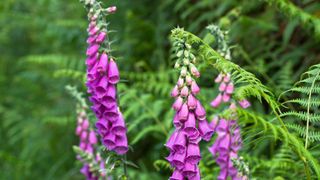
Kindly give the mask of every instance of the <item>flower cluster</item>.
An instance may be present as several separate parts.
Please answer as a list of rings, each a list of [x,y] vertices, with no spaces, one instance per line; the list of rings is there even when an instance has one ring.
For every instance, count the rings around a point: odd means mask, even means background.
[[[192,180],[196,180],[200,179],[200,174],[198,164],[201,158],[199,143],[202,139],[209,141],[214,131],[210,127],[206,119],[206,114],[205,110],[195,95],[199,93],[200,89],[194,79],[200,77],[200,74],[194,64],[196,59],[194,55],[190,52],[191,46],[184,42],[179,42],[176,44],[177,50],[177,55],[178,59],[175,65],[175,68],[180,69],[180,76],[176,85],[171,92],[171,96],[175,98],[175,101],[172,107],[176,112],[173,121],[173,123],[176,129],[175,130],[165,145],[170,150],[170,154],[167,159],[175,169],[169,180],[182,180],[185,178]]]
[[[113,6],[105,9],[101,8],[100,4],[94,0],[90,0],[86,4],[89,9],[89,13],[88,15],[90,23],[89,22],[88,32],[89,36],[87,40],[88,48],[86,53],[87,57],[86,61],[87,69],[87,83],[88,91],[91,95],[90,100],[93,104],[92,109],[95,113],[98,120],[96,124],[99,133],[102,138],[102,143],[106,146],[108,150],[112,150],[119,154],[125,154],[128,150],[128,144],[126,134],[127,131],[123,117],[118,106],[117,97],[117,89],[116,85],[119,81],[119,71],[116,63],[112,56],[110,59],[110,43],[107,36],[107,24],[104,20],[104,16],[110,13],[114,13],[117,8]]]
[[[91,157],[95,157],[91,160],[94,162],[88,162],[83,160],[79,154],[77,158],[82,161],[83,161],[84,164],[80,171],[81,173],[85,175],[87,180],[98,180],[100,176],[101,177],[105,177],[105,173],[99,173],[99,174],[95,171],[93,169],[93,164],[99,164],[99,169],[104,169],[104,163],[99,153],[95,153],[94,149],[94,145],[97,144],[97,138],[95,133],[93,129],[89,130],[90,126],[89,121],[85,112],[86,111],[80,111],[78,114],[76,133],[79,137],[80,138],[80,142],[79,147],[82,152]]]
[[[217,117],[214,118],[210,124],[211,126],[218,135],[213,145],[208,149],[213,155],[216,159],[216,163],[220,166],[220,173],[217,179],[220,180],[226,180],[229,176],[233,180],[241,180],[246,178],[239,173],[237,168],[233,166],[233,161],[238,158],[238,152],[241,148],[242,142],[240,131],[240,128],[236,121],[237,117],[235,112],[236,108],[236,104],[232,102],[229,107],[232,113],[231,117],[233,120],[220,119]],[[216,83],[220,83],[219,89],[220,93],[211,103],[211,107],[217,107],[223,102],[230,102],[234,87],[233,83],[232,83],[230,78],[230,74],[223,74],[221,72],[215,80]],[[247,100],[238,101],[241,107],[246,108],[250,106],[250,104]]]

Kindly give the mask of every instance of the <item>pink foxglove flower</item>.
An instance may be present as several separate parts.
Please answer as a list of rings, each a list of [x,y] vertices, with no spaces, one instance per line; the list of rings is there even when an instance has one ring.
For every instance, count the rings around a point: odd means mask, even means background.
[[[176,113],[173,120],[173,123],[176,129],[171,135],[165,145],[170,150],[169,156],[166,158],[174,168],[172,176],[168,179],[173,180],[182,180],[187,178],[193,180],[200,180],[200,174],[198,164],[201,158],[199,143],[201,139],[209,140],[213,134],[213,130],[206,120],[206,114],[205,110],[195,95],[199,93],[200,89],[195,80],[200,74],[196,67],[191,62],[190,56],[184,56],[190,54],[187,52],[178,56],[179,58],[174,68],[180,68],[180,76],[177,83],[170,95],[176,99],[172,106]],[[178,47],[189,47],[184,45]],[[189,51],[187,48],[183,51]]]
[[[108,150],[112,150],[119,154],[123,154],[127,152],[128,148],[128,144],[126,134],[127,129],[126,128],[125,123],[118,105],[117,98],[117,91],[116,84],[119,82],[120,78],[118,67],[116,62],[108,52],[111,52],[106,45],[105,41],[108,40],[107,30],[99,27],[98,24],[106,24],[106,23],[103,17],[105,12],[110,13],[114,13],[116,9],[115,5],[106,9],[101,9],[97,10],[93,8],[95,3],[100,3],[93,0],[93,4],[89,6],[89,18],[88,37],[87,42],[88,44],[86,66],[87,64],[87,83],[88,91],[91,95],[90,100],[93,105],[91,108],[94,112],[98,120],[96,124],[97,131],[101,137],[101,140]],[[91,141],[95,143],[95,139],[91,138]],[[90,138],[94,136],[89,133]],[[101,5],[96,4],[98,8]]]
[[[214,129],[214,130],[218,135],[213,145],[209,149],[209,150],[215,158],[217,163],[220,167],[220,173],[217,179],[220,180],[227,180],[230,176],[230,178],[235,180],[244,178],[238,173],[238,169],[234,167],[232,159],[238,159],[238,151],[241,149],[242,143],[240,132],[240,128],[236,120],[236,114],[232,115],[235,119],[233,120],[220,119],[216,117],[212,120],[209,126]],[[211,102],[211,106],[218,107],[222,102],[230,102],[234,88],[231,78],[230,74],[222,74],[221,72],[215,80],[216,83],[221,83],[218,91],[221,91],[215,99]],[[241,107],[245,108],[251,105],[247,100],[243,100],[239,102]],[[235,103],[231,102],[229,108],[234,114],[237,108]]]

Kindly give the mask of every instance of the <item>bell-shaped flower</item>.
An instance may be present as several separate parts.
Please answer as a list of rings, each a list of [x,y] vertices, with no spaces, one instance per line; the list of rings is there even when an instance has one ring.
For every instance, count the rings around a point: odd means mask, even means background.
[[[105,39],[106,35],[106,32],[100,32],[96,38],[96,42],[98,43],[102,43]]]
[[[249,107],[250,106],[251,106],[250,102],[248,100],[244,99],[245,100],[242,100],[238,102],[243,109],[244,107],[244,109]]]
[[[191,94],[190,93],[187,100],[187,104],[189,108],[190,109],[195,109],[197,105],[197,99]]]
[[[225,93],[224,92],[222,98],[223,102],[229,102],[231,97],[230,96],[229,94]]]
[[[127,138],[125,134],[122,135],[124,136],[116,136],[115,146],[114,151],[120,155],[121,155],[125,154],[128,150],[128,145]]]
[[[183,131],[179,131],[174,141],[174,142],[173,146],[172,146],[175,152],[181,154],[185,152],[186,148],[186,144],[187,140],[186,141],[186,136]]]
[[[165,145],[170,151],[174,151],[173,146],[176,138],[178,134],[178,131],[174,131],[169,138]]]
[[[112,59],[110,59],[108,69],[108,77],[109,81],[111,84],[115,84],[119,82],[120,77],[119,76],[119,72],[116,62]]]
[[[187,149],[186,163],[187,162],[193,164],[197,164],[200,160],[201,158],[200,149],[198,144],[189,143]]]
[[[215,79],[214,81],[217,83],[220,83],[223,79],[223,75],[220,73]]]
[[[187,86],[184,86],[181,90],[180,95],[183,97],[187,97],[189,93],[189,90]]]
[[[97,71],[100,73],[107,72],[108,64],[108,56],[105,52],[101,54],[100,59],[97,66]]]
[[[189,163],[190,162],[186,162],[184,167],[183,170],[183,175],[189,178],[190,178],[196,175],[197,173],[197,165]]]
[[[184,180],[184,178],[180,170],[175,169],[172,175],[169,179],[170,180]]]
[[[199,121],[198,124],[200,133],[202,137],[202,139],[206,140],[204,141],[209,141],[211,138],[214,132],[212,128],[209,125],[207,121],[208,120],[201,120],[203,121]]]
[[[197,105],[195,110],[195,114],[198,119],[200,120],[204,120],[206,116],[206,114],[205,110],[201,104],[200,101],[197,101]]]
[[[89,134],[89,140],[90,144],[96,144],[97,142],[97,138],[95,133],[92,129]]]
[[[171,92],[171,96],[173,97],[177,97],[179,94],[179,89],[177,85],[176,85]]]
[[[109,149],[107,150],[113,150],[115,148],[116,142],[116,135],[110,132],[108,133],[104,136],[102,141],[104,145]]]
[[[200,92],[200,88],[199,87],[195,81],[192,81],[191,86],[191,91],[193,95],[194,93],[194,95],[199,93]]]
[[[117,135],[121,135],[125,134],[127,129],[126,128],[125,123],[123,118],[122,113],[119,113],[119,118],[115,121],[113,123],[111,128],[111,132]]]
[[[186,121],[188,117],[189,110],[187,105],[188,104],[184,103],[181,108],[179,112],[178,111],[179,120],[182,122]]]
[[[196,122],[195,115],[193,113],[189,113],[187,120],[184,124],[184,131],[188,137],[195,135],[197,132],[198,134],[198,131],[196,127]]]
[[[227,85],[223,82],[222,82],[219,87],[219,91],[222,92],[224,92],[226,89]]]
[[[183,100],[180,96],[178,97],[177,97],[173,105],[172,106],[175,111],[179,111],[181,108],[183,104]]]
[[[86,56],[91,56],[95,55],[98,51],[100,46],[98,45],[100,44],[94,44],[88,48],[86,54],[88,55]]]
[[[172,163],[176,168],[180,170],[184,168],[186,155],[186,151],[185,151],[181,153],[175,152],[177,153],[174,153],[172,161]]]
[[[221,104],[222,100],[222,96],[220,92],[218,95],[210,104],[212,107],[217,107]]]
[[[234,86],[233,83],[229,83],[226,88],[225,92],[228,94],[232,94],[234,90]]]

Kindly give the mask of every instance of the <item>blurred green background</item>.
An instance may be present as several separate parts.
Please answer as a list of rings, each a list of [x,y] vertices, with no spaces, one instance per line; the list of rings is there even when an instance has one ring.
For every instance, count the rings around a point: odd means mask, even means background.
[[[105,6],[114,5],[118,7],[117,13],[106,18],[111,22],[110,27],[117,32],[109,35],[114,42],[115,55],[118,59],[122,78],[127,80],[119,86],[122,106],[129,128],[129,141],[135,151],[128,153],[128,159],[138,165],[139,169],[129,168],[130,179],[166,179],[170,172],[158,170],[155,161],[164,158],[168,153],[163,146],[168,134],[172,128],[171,121],[174,112],[170,109],[172,101],[169,94],[177,76],[172,69],[173,64],[170,58],[170,43],[168,39],[171,29],[179,26],[202,37],[207,33],[205,27],[209,24],[219,24],[229,30],[230,42],[235,45],[233,49],[234,62],[257,75],[277,95],[291,86],[308,67],[320,61],[320,26],[319,22],[320,12],[320,2],[316,0],[291,0],[292,5],[311,15],[315,21],[303,21],[301,14],[297,16],[276,3],[289,1],[230,0],[103,0]],[[75,101],[65,90],[66,84],[75,85],[85,93],[84,80],[87,18],[85,10],[79,0],[1,0],[0,7],[0,165],[0,179],[83,179],[76,161],[72,146],[78,143],[74,131],[76,124]],[[218,73],[207,69],[200,69],[203,75],[200,84],[204,89],[200,99],[207,102],[214,98],[212,78]],[[263,147],[251,152],[255,156],[262,154],[271,159],[272,154],[265,153]],[[262,106],[256,106],[257,111],[264,112]],[[270,173],[266,175],[271,178],[278,175]]]

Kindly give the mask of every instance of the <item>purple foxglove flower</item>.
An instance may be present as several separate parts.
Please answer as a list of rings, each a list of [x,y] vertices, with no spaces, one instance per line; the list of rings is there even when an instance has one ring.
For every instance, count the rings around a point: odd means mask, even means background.
[[[226,88],[226,90],[225,90],[227,94],[232,94],[234,90],[234,86],[233,83],[229,83]]]
[[[206,120],[201,120],[203,121],[199,121],[198,125],[199,127],[200,133],[202,137],[202,139],[206,140],[204,141],[209,141],[211,138],[214,132],[212,128],[211,130],[211,128]]]
[[[195,111],[195,113],[198,119],[200,120],[204,120],[206,116],[206,114],[205,110],[199,101],[197,101],[197,105]]]
[[[106,92],[107,90],[106,96],[105,94],[106,99],[104,99],[104,100],[108,101],[106,100],[113,101],[111,100],[116,100],[116,88],[114,84],[109,84],[107,87]]]
[[[116,135],[110,132],[109,133],[105,135],[103,139],[103,143],[108,149],[109,150],[113,150],[115,148],[116,144]]]
[[[111,84],[115,84],[119,82],[120,76],[119,78],[119,73],[118,68],[116,62],[112,59],[110,59],[108,70],[108,75],[109,81]]]
[[[174,117],[173,123],[176,128],[179,129],[181,128],[183,124],[182,123],[179,118],[178,113],[176,113]]]
[[[107,71],[108,63],[108,56],[105,52],[101,54],[100,59],[97,66],[97,71],[101,73],[102,73]]]
[[[197,168],[196,173],[196,175],[192,177],[189,178],[189,180],[201,180],[200,173],[200,172],[199,168]]]
[[[195,81],[192,81],[191,86],[191,91],[193,95],[194,93],[194,95],[199,93],[200,92],[200,88],[199,87]]]
[[[190,86],[191,86],[191,85],[193,81],[194,80],[190,77],[192,76],[187,75],[186,78],[186,84]]]
[[[96,144],[97,142],[97,138],[95,133],[92,129],[89,134],[89,140],[90,144]]]
[[[82,131],[80,138],[84,140],[86,139],[88,134],[87,131]]]
[[[82,130],[81,126],[78,125],[76,129],[76,135],[80,135]]]
[[[218,96],[209,104],[213,107],[217,107],[221,104],[222,100],[222,96],[219,92]]]
[[[179,78],[177,84],[177,85],[180,89],[184,84],[184,80],[181,78]]]
[[[214,81],[217,83],[220,83],[223,79],[223,75],[220,73],[215,79]]]
[[[112,122],[113,123],[118,120],[119,116],[119,115],[118,111],[116,107],[115,107],[111,109],[109,109],[103,113],[103,117],[108,120]]]
[[[172,175],[169,179],[170,180],[184,180],[184,178],[181,172],[182,171],[180,171],[176,169],[176,171],[175,169]]]
[[[191,94],[190,93],[187,100],[187,104],[189,108],[190,109],[195,109],[197,106],[197,99]]]
[[[189,143],[187,148],[187,152],[186,161],[187,162],[191,164],[196,164],[200,161],[201,157],[199,145],[197,144]]]
[[[226,154],[229,149],[231,142],[230,135],[228,134],[226,134],[222,139],[220,142],[218,149],[219,152],[220,150],[220,154],[222,152],[226,152]]]
[[[101,78],[97,84],[95,88],[96,95],[98,99],[102,98],[106,93],[107,92],[108,80],[106,76],[105,76],[101,77]]]
[[[186,121],[188,117],[188,113],[189,113],[188,107],[186,103],[184,103],[181,108],[179,112],[178,111],[179,120],[182,122]]]
[[[173,146],[172,146],[175,152],[180,154],[185,152],[186,148],[186,138],[185,134],[181,131],[179,131],[174,141],[174,142]]]
[[[186,162],[184,166],[183,173],[183,175],[189,178],[190,178],[196,175],[197,173],[197,165],[196,165]]]
[[[224,77],[223,81],[226,83],[228,83],[231,79],[231,77],[229,73],[225,76]]]
[[[169,160],[169,162],[173,167],[172,163],[174,154],[173,152],[170,152],[169,156],[165,158],[168,162]],[[170,149],[170,151],[171,151],[171,150]]]
[[[224,92],[222,98],[223,102],[229,102],[231,97],[230,96],[229,94],[225,93]]]
[[[189,93],[188,87],[186,86],[184,86],[181,90],[180,95],[183,97],[187,97]]]
[[[178,86],[175,86],[172,91],[171,94],[172,97],[177,97],[179,94],[179,90]]]
[[[88,48],[86,53],[88,56],[92,56],[96,54],[98,51],[100,46],[98,44],[94,44]]]
[[[238,102],[243,109],[244,107],[244,109],[249,107],[250,106],[251,106],[250,102],[248,100],[244,99],[245,100],[242,100]]]
[[[228,129],[228,121],[224,120],[226,119],[221,119],[219,122],[219,124],[216,128],[217,133],[222,136],[223,136],[227,133]]]
[[[219,91],[221,92],[225,91],[227,86],[226,85],[224,82],[222,82],[219,87]]]
[[[127,129],[126,128],[125,123],[123,117],[121,113],[119,113],[119,117],[112,125],[111,132],[117,135],[121,135],[125,134]]]
[[[173,132],[173,133],[168,140],[165,145],[170,151],[174,151],[173,146],[176,138],[178,134],[178,131],[177,131]]]
[[[173,109],[177,111],[179,111],[181,108],[183,104],[183,100],[180,96],[178,97],[177,97],[173,105]]]
[[[214,156],[216,155],[217,151],[217,147],[218,147],[220,142],[218,137],[217,139],[212,146],[208,148],[209,152]]]
[[[172,161],[172,163],[176,168],[180,170],[184,168],[185,163],[186,151],[182,152],[184,153],[177,153],[179,152],[174,153]]]
[[[89,121],[90,120],[86,119],[82,122],[82,129],[84,129],[84,130],[89,128]]]
[[[89,36],[87,39],[87,43],[90,45],[94,43],[96,39],[96,36]]]
[[[214,116],[214,117],[211,121],[209,125],[211,128],[211,129],[215,130],[218,124],[219,118],[218,116]]]
[[[227,169],[222,169],[220,172],[219,177],[218,175],[217,180],[226,180],[228,176],[228,174]]]
[[[104,135],[108,132],[110,127],[109,123],[110,122],[104,119],[100,119],[96,122],[96,126],[100,135]]]
[[[99,28],[95,26],[96,27],[92,27],[89,31],[89,35],[91,36],[96,34],[99,30]]]
[[[200,74],[197,68],[192,64],[190,64],[190,70],[192,75],[198,78],[200,77]]]
[[[118,136],[116,137],[116,141],[114,151],[119,154],[121,155],[126,153],[128,150],[128,144],[126,135],[124,133],[124,136]]]
[[[105,40],[106,34],[106,32],[100,32],[97,37],[96,40],[97,43],[101,43]]]
[[[86,61],[86,65],[88,66],[89,70],[94,66],[97,61],[98,57],[99,54],[97,52],[95,55],[87,58]]]
[[[79,144],[80,149],[85,150],[87,145],[85,142],[80,142],[80,146]]]
[[[193,113],[189,113],[188,118],[184,125],[184,131],[188,137],[192,136],[198,133],[198,131],[196,127],[196,121],[195,117]]]

